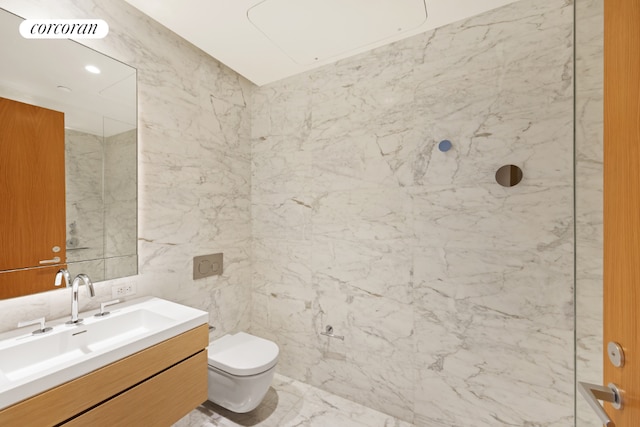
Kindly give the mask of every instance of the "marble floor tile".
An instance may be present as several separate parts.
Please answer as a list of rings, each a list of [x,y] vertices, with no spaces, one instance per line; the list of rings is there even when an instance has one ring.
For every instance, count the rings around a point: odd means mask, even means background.
[[[364,406],[278,374],[276,374],[273,383],[264,400],[258,408],[246,414],[235,414],[210,402],[206,402],[176,423],[173,427],[413,427],[413,425]]]

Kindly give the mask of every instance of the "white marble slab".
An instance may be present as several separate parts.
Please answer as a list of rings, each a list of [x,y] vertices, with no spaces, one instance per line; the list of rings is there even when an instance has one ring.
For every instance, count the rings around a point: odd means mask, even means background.
[[[138,239],[139,275],[97,283],[98,298],[80,297],[81,310],[99,306],[100,302],[112,299],[111,286],[122,283],[136,284],[136,297],[151,294],[208,311],[219,334],[248,328],[251,295],[250,152],[250,112],[251,84],[218,62],[121,0],[108,1],[64,0],[54,2],[39,0],[0,0],[0,6],[23,17],[54,18],[99,18],[109,23],[109,34],[105,39],[83,41],[86,45],[137,68],[138,136]],[[61,317],[70,311],[70,295],[66,289],[0,302],[0,330],[12,329],[20,321],[42,316],[49,318]],[[225,267],[223,275],[198,281],[192,279],[192,258],[197,255],[224,252]],[[118,205],[130,201],[117,183],[108,196],[110,221],[123,222]],[[131,158],[132,152],[114,147],[112,167],[126,167],[121,160]],[[107,236],[107,250],[111,252],[122,245],[118,236]],[[124,266],[110,261],[96,268],[114,273]],[[136,262],[127,257],[123,263]]]
[[[255,89],[252,106],[252,200],[254,288],[251,331],[275,340],[284,350],[278,369],[284,374],[422,426],[569,425],[573,419],[573,147],[572,4],[557,0],[521,2],[295,77]],[[504,164],[516,164],[524,170],[523,183],[513,188],[502,188],[494,180],[495,171]],[[328,323],[344,342],[318,335]],[[437,149],[438,141],[450,138],[454,147],[444,154]]]
[[[281,375],[276,374],[272,385],[262,403],[254,410],[245,414],[239,414],[233,413],[210,402],[206,402],[176,423],[172,427],[235,427],[246,426],[269,427],[292,427],[296,426],[317,427],[337,426],[344,427],[413,427],[413,424],[402,421],[370,408],[353,402]]]

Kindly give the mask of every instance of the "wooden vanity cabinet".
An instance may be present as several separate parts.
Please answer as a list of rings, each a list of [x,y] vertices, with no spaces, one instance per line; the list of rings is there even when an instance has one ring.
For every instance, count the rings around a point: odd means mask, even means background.
[[[87,374],[81,377],[32,397],[0,411],[0,426],[36,426],[40,427],[51,426],[80,427],[151,426],[156,427],[171,426],[207,399],[207,364],[208,326],[204,324],[189,331]]]

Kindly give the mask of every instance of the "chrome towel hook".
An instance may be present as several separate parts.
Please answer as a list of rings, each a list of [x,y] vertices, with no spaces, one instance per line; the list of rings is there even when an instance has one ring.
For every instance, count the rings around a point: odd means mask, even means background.
[[[324,335],[329,337],[332,338],[340,339],[340,340],[344,341],[344,336],[339,336],[334,334],[334,330],[332,326],[331,325],[327,325],[325,329],[325,332],[320,332],[321,335]]]

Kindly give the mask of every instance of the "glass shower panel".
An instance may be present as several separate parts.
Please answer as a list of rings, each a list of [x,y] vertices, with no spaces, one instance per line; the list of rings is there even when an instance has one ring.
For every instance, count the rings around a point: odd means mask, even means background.
[[[576,272],[575,276],[576,320],[576,380],[598,384],[602,384],[602,272],[603,250],[603,23],[604,6],[602,0],[575,0],[575,193],[575,240]],[[581,396],[576,393],[576,427],[587,427],[599,425],[599,419]]]

